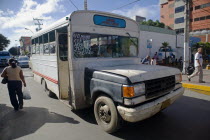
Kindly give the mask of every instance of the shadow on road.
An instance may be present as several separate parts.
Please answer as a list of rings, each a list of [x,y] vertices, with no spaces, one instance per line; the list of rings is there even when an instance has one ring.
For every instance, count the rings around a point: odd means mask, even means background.
[[[181,140],[186,139],[195,140],[199,139],[206,140],[210,140],[210,132],[209,134],[210,126],[210,118],[209,120],[210,112],[210,102],[205,100],[184,96],[175,102],[177,103],[172,105],[168,108],[149,119],[136,123],[127,123],[127,122],[123,124],[122,128],[112,135],[116,137],[128,140],[138,140],[136,139],[143,140]],[[94,117],[93,109],[87,109],[74,112],[74,113],[84,120],[90,123],[97,124]]]
[[[93,108],[93,107],[90,108],[79,110],[74,111],[76,110],[72,110],[73,114],[74,113],[82,119],[87,122],[93,124],[97,124],[96,120],[95,119]]]
[[[44,108],[32,107],[26,107],[22,110],[17,112],[13,111],[13,108],[9,107],[4,104],[0,104],[0,134],[1,140],[9,140],[19,138],[30,134],[35,132],[36,131],[45,124],[48,123],[65,123],[78,124],[80,123],[72,118],[61,115],[53,112],[49,112],[48,109]]]
[[[209,120],[210,112],[210,102],[208,101],[198,99],[184,96],[181,98],[174,104],[167,109],[154,116],[151,118],[141,122],[135,123],[129,123],[114,134],[114,136],[129,140],[139,139],[144,140],[182,140],[186,139],[195,140],[200,139],[205,140],[209,140],[210,138],[210,132],[209,134],[210,126],[210,118]]]

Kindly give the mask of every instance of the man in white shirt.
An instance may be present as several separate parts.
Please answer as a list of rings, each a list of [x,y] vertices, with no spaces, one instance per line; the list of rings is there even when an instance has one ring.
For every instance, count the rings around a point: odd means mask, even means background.
[[[192,75],[188,76],[188,80],[191,81],[191,77],[192,78],[198,74],[199,74],[199,83],[205,83],[205,81],[203,81],[203,70],[202,66],[203,62],[202,53],[202,48],[198,48],[198,52],[195,54],[195,58],[194,62],[195,70]]]

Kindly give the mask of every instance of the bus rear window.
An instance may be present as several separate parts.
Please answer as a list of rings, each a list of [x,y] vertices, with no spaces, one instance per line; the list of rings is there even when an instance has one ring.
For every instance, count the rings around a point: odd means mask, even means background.
[[[73,37],[73,41],[74,55],[76,58],[98,57],[110,57],[114,58],[123,57],[136,57],[138,53],[138,39],[133,37],[120,36],[112,35],[89,34],[86,33],[74,33]]]

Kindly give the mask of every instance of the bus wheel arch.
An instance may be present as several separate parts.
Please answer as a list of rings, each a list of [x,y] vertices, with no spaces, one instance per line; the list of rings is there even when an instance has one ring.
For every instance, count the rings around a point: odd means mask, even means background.
[[[41,80],[41,84],[43,88],[45,93],[47,93],[47,95],[51,98],[58,99],[58,98],[55,93],[54,93],[50,90],[49,89],[46,81],[43,77]]]

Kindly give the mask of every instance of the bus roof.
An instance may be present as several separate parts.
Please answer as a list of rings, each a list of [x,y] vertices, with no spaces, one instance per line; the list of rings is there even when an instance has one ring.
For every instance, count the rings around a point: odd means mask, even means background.
[[[70,20],[71,15],[77,14],[80,13],[95,13],[104,15],[113,16],[120,18],[121,18],[133,21],[135,22],[135,20],[131,19],[131,18],[116,14],[112,13],[99,11],[89,10],[77,10],[79,11],[74,11],[74,12],[64,17],[53,23],[44,29],[36,33],[32,36],[32,39],[37,37],[41,35],[56,29],[59,28],[63,27],[68,25],[68,20]],[[68,18],[68,19],[65,18],[69,17]]]

